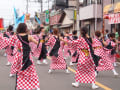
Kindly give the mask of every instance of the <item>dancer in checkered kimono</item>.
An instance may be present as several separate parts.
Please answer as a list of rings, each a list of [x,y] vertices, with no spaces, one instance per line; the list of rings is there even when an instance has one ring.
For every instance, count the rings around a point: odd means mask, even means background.
[[[70,48],[67,44],[66,42],[64,45],[64,58],[66,59],[71,55]],[[66,40],[70,40],[69,32],[67,30],[64,38],[65,42]]]
[[[61,41],[60,44],[61,49],[64,50],[64,41]],[[61,33],[60,38],[61,36],[64,40],[64,36],[65,37],[63,33]]]
[[[44,28],[39,26],[38,26],[34,33],[36,35],[33,35],[34,39],[38,41],[39,41],[39,47],[40,47],[42,48],[38,48],[37,45],[32,42],[31,44],[30,42],[30,44],[32,51],[33,56],[38,58],[37,63],[38,64],[43,64],[41,63],[47,64],[46,58],[47,52],[45,44],[45,39],[44,41],[45,37],[44,32]]]
[[[7,55],[7,59],[8,61],[6,65],[11,65],[12,64],[14,59],[13,58],[13,54],[14,46],[12,45],[10,45],[6,47],[6,51],[5,51]],[[14,34],[13,30],[13,26],[11,24],[8,28],[8,33],[7,31],[8,38],[11,38]]]
[[[100,31],[96,31],[95,34],[95,38],[93,40],[93,44],[92,45],[94,49],[94,54],[100,56],[101,58],[99,62],[99,66],[95,69],[97,69],[97,71],[101,71],[112,70],[114,74],[114,75],[118,75],[114,68],[112,63],[111,62],[107,54],[107,56],[106,56],[103,45],[107,44],[100,39],[101,35],[101,32]]]
[[[15,45],[15,50],[13,51],[16,51],[14,58],[14,61],[12,67],[13,68],[15,69],[17,74],[16,77],[16,90],[31,90],[35,89],[40,90],[39,82],[38,79],[38,75],[37,75],[33,60],[31,56],[29,42],[33,42],[37,44],[39,43],[29,35],[25,34],[27,33],[27,28],[26,24],[22,23],[20,24],[19,25],[17,29],[17,34],[19,34],[15,36],[8,40],[5,38],[1,38],[0,40],[4,41],[4,43],[3,43],[0,43],[1,44],[2,44],[1,46],[3,46],[3,44],[5,45],[4,46],[10,45],[10,44],[14,43]]]
[[[32,41],[30,44],[32,55],[34,57],[38,58],[40,54],[41,51],[40,48],[38,50],[36,43],[35,45]],[[31,36],[37,41],[39,41],[40,35],[37,35],[35,34]],[[41,46],[42,48],[42,44],[40,44]]]
[[[77,52],[79,53],[79,57],[77,65],[77,69],[75,75],[75,83],[72,83],[73,86],[78,87],[79,87],[79,83],[90,83],[92,84],[92,88],[95,89],[99,87],[95,85],[95,65],[92,57],[90,52],[90,48],[86,40],[86,39],[90,37],[88,35],[87,32],[88,34],[88,29],[85,27],[84,26],[81,30],[81,33],[83,37],[81,37],[78,39],[73,41],[69,41],[68,44],[69,46],[70,44],[72,48],[76,48]]]
[[[70,49],[70,50],[72,58],[71,59],[70,64],[71,66],[75,64],[72,63],[77,63],[79,55],[78,56],[77,50],[76,50],[73,48]],[[72,32],[73,36],[72,34],[71,40],[77,40],[78,38],[77,34],[77,30],[76,30]]]
[[[0,33],[0,50],[4,49],[5,48],[8,46],[9,40],[7,37],[4,37],[3,33]],[[4,37],[4,38],[3,38]]]
[[[51,49],[49,53],[49,54],[51,57],[51,61],[50,68],[48,72],[49,73],[50,73],[54,70],[66,70],[66,73],[69,73],[69,71],[68,71],[66,63],[64,58],[63,57],[63,53],[62,49],[60,45],[60,42],[58,34],[58,32],[59,34],[58,29],[54,29],[53,31],[53,35],[51,36],[46,44],[46,45],[51,47]]]
[[[115,35],[116,34],[113,33],[109,34],[109,39],[106,40],[107,45],[108,46],[104,48],[108,57],[112,64],[114,64],[115,67],[116,65],[116,61],[115,63],[116,59],[115,55],[116,51],[116,48]]]

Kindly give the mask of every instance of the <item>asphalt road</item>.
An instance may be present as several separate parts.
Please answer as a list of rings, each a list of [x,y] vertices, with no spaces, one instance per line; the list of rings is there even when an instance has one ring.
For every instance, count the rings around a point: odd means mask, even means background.
[[[76,67],[69,67],[71,68],[71,72],[70,74],[66,74],[64,70],[58,70],[57,72],[57,70],[52,73],[53,74],[48,74],[49,64],[47,65],[37,65],[36,66],[37,72],[39,77],[40,85],[41,90],[91,90],[91,85],[89,84],[80,84],[80,86],[81,87],[77,88],[72,87],[71,83],[74,82],[74,72],[73,72]],[[0,51],[0,90],[15,90],[15,77],[10,78],[9,76],[10,70],[10,66],[6,66],[5,64],[7,63],[7,58],[3,56],[4,52],[2,51]],[[99,72],[99,74],[96,79],[98,85],[100,86],[99,89],[95,89],[98,90],[120,90],[120,77],[114,77],[113,73],[111,71],[108,71],[104,72]],[[117,70],[119,74],[120,72],[120,66],[119,64],[116,68],[116,70]],[[34,58],[35,64],[36,64],[36,60]],[[48,62],[50,63],[49,59]],[[69,61],[68,59],[67,63]]]

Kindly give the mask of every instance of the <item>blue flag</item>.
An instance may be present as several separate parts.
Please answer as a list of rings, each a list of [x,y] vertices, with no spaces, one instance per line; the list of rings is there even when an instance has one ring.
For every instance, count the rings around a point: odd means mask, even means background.
[[[16,29],[19,24],[20,23],[24,23],[25,19],[25,13],[23,16],[19,17],[18,18],[18,14],[15,8],[14,7],[14,11],[15,21],[14,19],[15,25],[15,27]]]
[[[15,8],[14,7],[14,11],[15,19],[17,19],[18,18],[18,14]]]
[[[37,16],[35,16],[36,21],[37,19],[38,24],[40,24],[41,23]]]

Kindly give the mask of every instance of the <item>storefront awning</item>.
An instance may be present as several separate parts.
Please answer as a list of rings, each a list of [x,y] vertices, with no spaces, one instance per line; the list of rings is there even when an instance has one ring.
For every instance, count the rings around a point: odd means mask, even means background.
[[[112,4],[108,5],[105,6],[103,11],[104,15],[108,14],[110,9],[112,6]]]
[[[116,13],[120,13],[120,2],[114,4],[110,4],[105,6],[103,11],[104,15]]]
[[[67,25],[63,25],[58,28],[68,28],[72,26],[72,24],[65,24]]]
[[[114,9],[114,13],[116,13],[120,12],[120,2],[116,4]]]

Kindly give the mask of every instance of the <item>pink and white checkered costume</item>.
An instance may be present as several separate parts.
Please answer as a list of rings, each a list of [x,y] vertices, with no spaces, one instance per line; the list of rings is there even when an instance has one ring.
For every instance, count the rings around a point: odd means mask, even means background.
[[[52,56],[51,57],[52,59],[51,60],[50,69],[54,70],[59,69],[57,70],[62,69],[66,69],[67,67],[66,63],[63,57],[63,49],[62,51],[63,45],[61,48],[60,46],[58,53],[58,57]],[[51,51],[54,46],[56,42],[56,40],[54,36],[51,36],[46,44],[47,45],[51,47]]]
[[[116,60],[115,54],[113,55],[111,55],[111,53],[112,49],[110,49],[104,48],[105,51],[107,56],[111,62],[112,63],[114,63]],[[116,45],[117,44],[109,39],[107,39],[106,42],[108,44],[111,42],[112,47],[115,47]]]
[[[94,54],[101,57],[100,62],[99,60],[99,65],[96,69],[98,70],[96,71],[101,71],[110,70],[114,69],[113,65],[109,59],[108,55],[107,57],[105,53],[105,52],[103,48],[105,48],[101,45],[103,44],[98,40],[100,39],[94,38],[93,40],[93,44],[92,45],[94,49]]]
[[[71,57],[72,55],[71,60],[71,62],[76,63],[77,63],[77,59],[79,54],[77,52],[76,56],[73,56],[76,51],[76,48],[71,48],[70,46]],[[71,40],[73,40],[73,37],[71,35]]]
[[[42,43],[39,44],[39,47],[41,47],[41,48],[38,48],[37,49],[37,45],[35,43],[31,42],[30,43],[30,44],[32,55],[33,56],[38,58],[40,56],[41,50],[42,47]],[[40,41],[38,40],[42,37],[39,35],[32,35],[32,36],[36,41]]]
[[[65,42],[64,44],[64,57],[66,57],[70,56],[69,52],[67,51],[71,49],[70,48]],[[66,42],[66,40],[69,41],[66,36],[64,39]]]
[[[26,90],[30,89],[31,90],[35,89],[40,88],[39,84],[38,75],[37,75],[34,63],[25,70],[23,71],[21,71],[22,67],[23,55],[23,49],[22,44],[17,37],[18,36],[15,36],[11,38],[8,40],[7,38],[3,38],[3,36],[1,40],[0,38],[0,49],[1,49],[10,44],[10,45],[14,43],[15,46],[14,55],[15,53],[14,60],[12,67],[14,69],[13,73],[16,73],[17,71],[17,87],[16,85],[17,90]],[[31,55],[30,53],[30,57],[29,55],[31,61],[33,62]],[[21,52],[18,51],[20,48]],[[4,43],[1,43],[2,42]]]
[[[70,44],[72,48],[76,48],[77,52],[78,50],[79,56],[79,57],[77,65],[77,69],[75,74],[75,78],[76,82],[83,83],[95,83],[95,66],[94,62],[90,53],[90,49],[88,44],[87,43],[84,38],[82,38],[82,37],[78,39],[73,41],[69,41],[69,46]],[[84,52],[81,50],[88,50],[89,54],[86,56]]]

